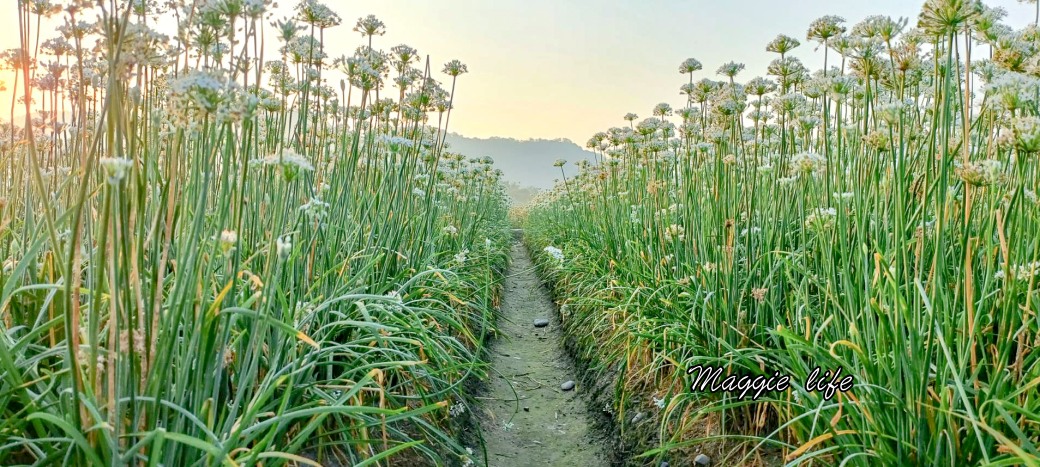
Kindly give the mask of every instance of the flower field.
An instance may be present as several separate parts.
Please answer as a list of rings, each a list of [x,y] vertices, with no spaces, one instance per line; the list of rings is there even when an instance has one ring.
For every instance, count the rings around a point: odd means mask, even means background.
[[[775,54],[766,77],[745,77],[742,63],[721,64],[714,76],[693,58],[681,63],[677,85],[686,102],[658,105],[647,119],[627,114],[622,125],[597,134],[587,143],[599,160],[583,166],[519,215],[542,272],[552,282],[566,330],[580,355],[610,390],[610,411],[630,457],[638,463],[685,465],[699,452],[709,452],[723,464],[902,465],[1040,465],[1040,362],[1037,306],[1040,275],[1040,117],[1040,35],[1035,24],[1017,31],[1001,23],[1005,12],[968,0],[927,0],[915,21],[873,16],[852,25],[833,15],[817,19],[800,38],[782,35],[763,47]],[[722,366],[723,374],[790,375],[793,381],[806,381],[816,367],[854,376],[854,388],[830,397],[799,384],[757,398],[692,390],[685,374],[694,365]],[[811,71],[789,52],[807,46],[824,56],[824,69]]]
[[[231,0],[202,2],[21,1],[4,5],[5,14],[18,14],[22,44],[3,54],[3,63],[17,78],[6,85],[24,119],[4,126],[0,151],[0,292],[0,465],[383,465],[404,461],[435,465],[466,463],[473,452],[457,440],[467,402],[464,386],[484,375],[483,353],[506,260],[506,202],[489,159],[466,159],[443,149],[456,81],[467,69],[457,60],[437,67],[411,47],[376,48],[386,26],[372,15],[357,20],[358,48],[332,50],[322,39],[327,28],[347,27],[329,7],[309,0],[298,3],[289,18],[271,19],[269,0]]]
[[[591,160],[555,163],[560,181],[525,205],[510,204],[506,186],[527,194],[536,190],[507,180],[488,156],[455,154],[448,143],[456,97],[473,77],[466,65],[385,40],[387,25],[372,14],[345,22],[341,2],[248,0],[17,0],[2,7],[17,25],[16,42],[0,46],[0,91],[9,101],[0,136],[0,465],[527,465],[534,459],[591,459],[637,466],[774,465],[1040,465],[1040,185],[1040,3],[1027,27],[1013,28],[1007,10],[973,0],[925,0],[916,18],[823,16],[762,46],[772,56],[763,76],[752,77],[744,63],[678,62],[675,100],[658,104],[643,118],[632,112],[587,142]],[[342,44],[329,31],[351,30],[356,43]],[[706,368],[718,369],[721,388],[702,378]],[[813,54],[823,65],[814,71],[799,58]],[[554,311],[539,280],[547,285],[559,307]],[[488,72],[506,84],[509,72]]]

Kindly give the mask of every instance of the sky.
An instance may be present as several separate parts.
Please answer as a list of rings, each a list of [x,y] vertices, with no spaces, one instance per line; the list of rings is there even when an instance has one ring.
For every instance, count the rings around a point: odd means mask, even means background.
[[[720,79],[714,72],[722,64],[733,60],[747,65],[738,82],[765,74],[766,66],[776,55],[765,51],[765,45],[781,32],[804,42],[794,53],[812,70],[822,66],[822,51],[804,39],[809,22],[823,15],[842,15],[850,26],[873,13],[908,18],[914,23],[923,2],[914,0],[429,0],[325,0],[343,19],[343,24],[325,32],[329,56],[349,55],[363,40],[352,28],[357,18],[373,13],[386,24],[387,34],[376,38],[374,45],[385,50],[402,42],[429,56],[436,73],[450,59],[460,59],[470,71],[459,78],[449,130],[471,137],[566,138],[582,144],[596,132],[624,124],[621,116],[631,111],[645,118],[659,101],[678,106],[684,102],[678,88],[688,79],[678,74],[678,65],[689,56],[700,60],[705,68],[694,77]],[[1032,22],[1035,7],[1015,0],[984,0],[987,5],[1004,7],[1009,12],[1006,23],[1018,29]],[[0,14],[0,50],[17,46],[17,23],[13,14]],[[0,99],[0,113],[6,114],[10,104],[9,90]],[[279,0],[279,11],[290,12],[295,0]],[[3,0],[0,8],[13,9],[14,0]],[[10,84],[10,75],[0,75],[0,79]]]

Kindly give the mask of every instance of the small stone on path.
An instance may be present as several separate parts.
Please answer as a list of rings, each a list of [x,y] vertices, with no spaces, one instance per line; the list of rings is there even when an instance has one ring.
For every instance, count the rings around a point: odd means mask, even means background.
[[[709,457],[703,453],[697,455],[694,460],[695,464],[702,467],[709,466],[711,462]]]
[[[575,383],[572,379],[561,384],[560,388],[564,391],[569,391],[575,388]]]
[[[542,328],[548,326],[549,322],[549,320],[544,318],[534,319],[534,327],[538,328]]]

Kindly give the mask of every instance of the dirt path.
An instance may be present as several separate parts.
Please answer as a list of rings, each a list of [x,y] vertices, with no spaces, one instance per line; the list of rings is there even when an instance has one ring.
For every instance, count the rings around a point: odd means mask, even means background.
[[[529,466],[593,466],[608,465],[599,438],[592,428],[580,384],[567,392],[560,388],[564,382],[580,380],[563,348],[558,316],[548,292],[539,280],[527,251],[517,238],[511,249],[512,262],[507,274],[499,326],[501,333],[492,348],[492,376],[480,415],[487,451],[487,465],[494,467]],[[534,326],[535,319],[548,319],[548,326],[540,328]]]

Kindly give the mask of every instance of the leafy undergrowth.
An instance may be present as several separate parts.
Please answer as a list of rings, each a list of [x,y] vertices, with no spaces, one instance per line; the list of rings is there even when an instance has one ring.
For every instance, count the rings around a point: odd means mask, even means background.
[[[1040,252],[1038,69],[1040,38],[1035,25],[1016,32],[1000,24],[1001,11],[973,2],[928,0],[914,29],[907,22],[876,15],[848,28],[840,17],[826,16],[812,23],[806,37],[832,54],[829,68],[810,73],[792,53],[800,41],[781,35],[766,47],[780,56],[769,67],[770,77],[737,82],[744,65],[730,62],[717,69],[723,80],[693,80],[702,65],[692,58],[682,63],[684,107],[676,111],[665,102],[643,121],[629,113],[626,125],[595,135],[588,143],[600,160],[582,166],[519,215],[544,277],[553,284],[567,331],[580,355],[613,387],[612,411],[630,463],[688,465],[699,452],[722,464],[907,465],[1040,465],[1039,353],[1031,351],[1040,339],[1036,310]],[[697,364],[723,367],[723,375],[791,376],[790,389],[763,392],[759,399],[692,389],[685,369]],[[832,395],[803,386],[817,367],[853,376],[853,389]]]
[[[355,465],[407,462],[434,465],[466,463],[470,452],[457,442],[466,382],[485,378],[484,341],[490,332],[508,247],[505,195],[489,159],[468,160],[444,150],[445,126],[429,126],[429,114],[450,115],[452,97],[410,47],[400,45],[387,52],[370,47],[385,27],[374,17],[360,18],[357,27],[367,41],[349,57],[328,58],[321,32],[340,23],[338,15],[318,2],[304,1],[267,36],[283,60],[263,56],[262,24],[270,1],[115,4],[115,11],[76,2],[64,9],[46,2],[16,2],[26,39],[6,57],[30,88],[14,87],[26,114],[26,127],[6,125],[0,154],[0,254],[5,259],[0,277],[0,465],[272,465],[313,463]],[[176,19],[179,27],[173,40],[156,30],[163,16]],[[453,86],[466,67],[454,60],[443,69]],[[30,40],[56,21],[60,37]],[[397,90],[378,95],[394,76]],[[343,77],[338,91],[325,82]]]

